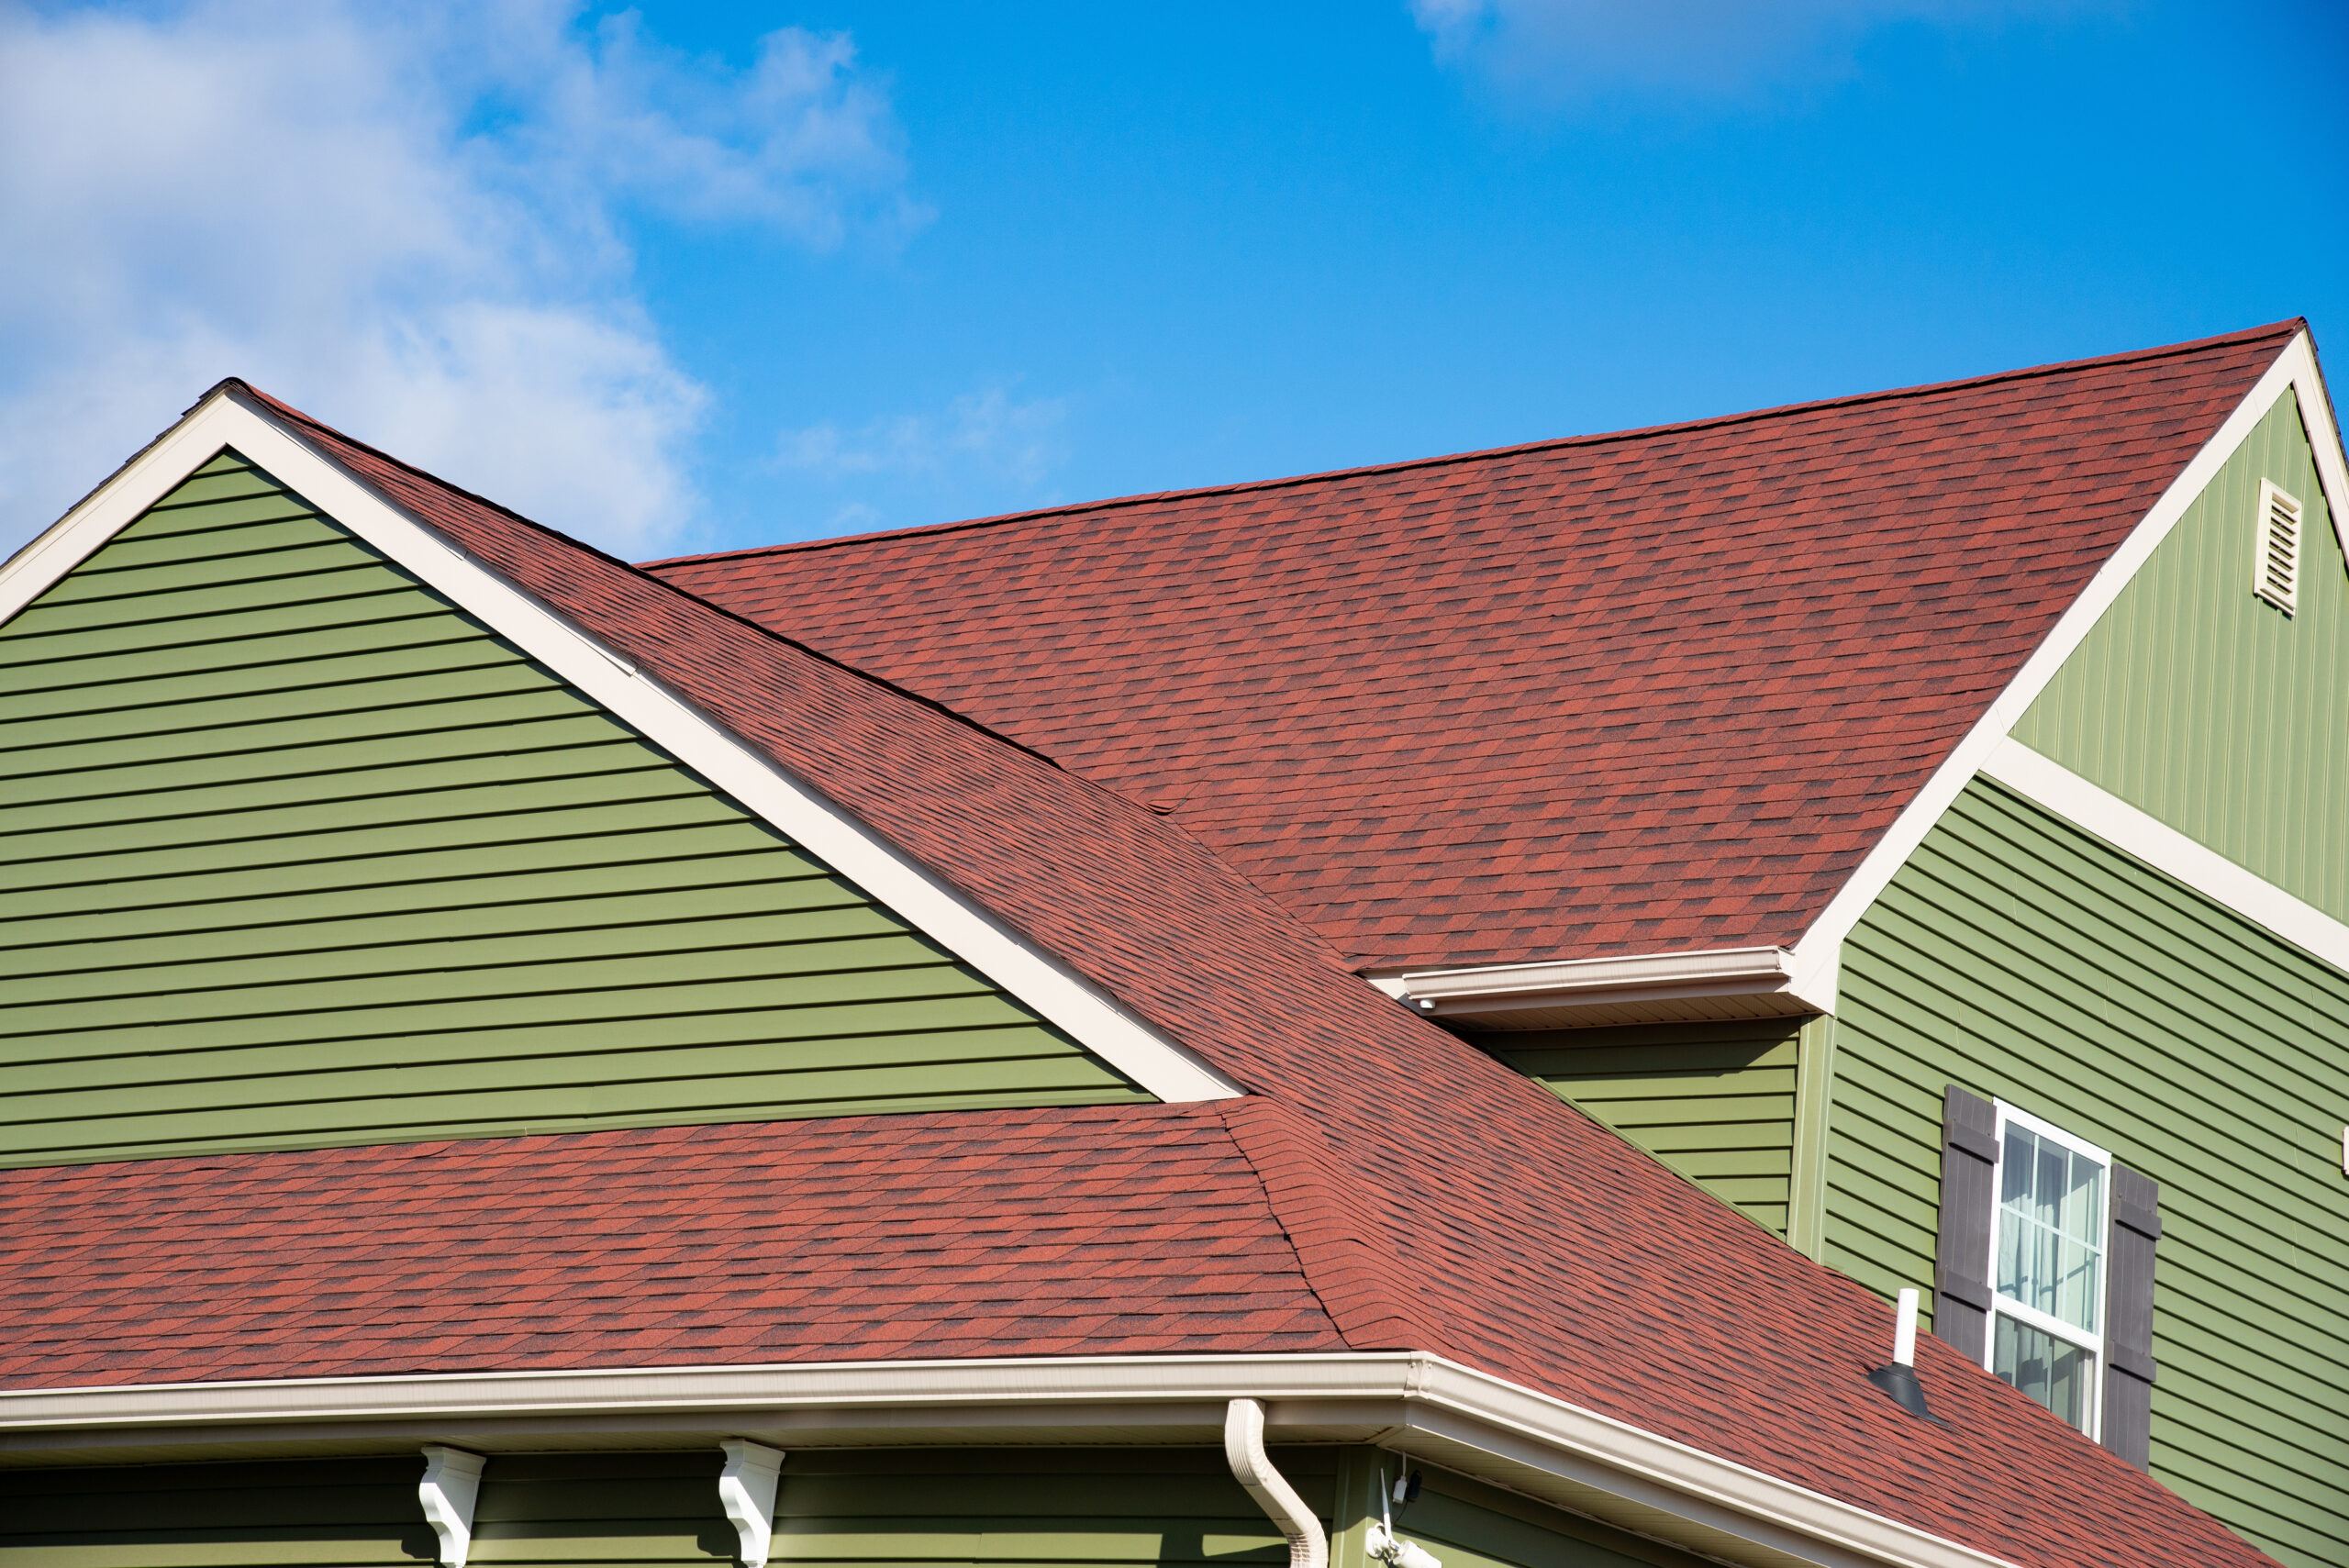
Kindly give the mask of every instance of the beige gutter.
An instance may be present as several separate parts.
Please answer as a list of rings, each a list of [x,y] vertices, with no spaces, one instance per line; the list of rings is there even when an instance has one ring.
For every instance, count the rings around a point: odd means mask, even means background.
[[[674,1442],[743,1435],[785,1447],[832,1441],[1075,1440],[1218,1440],[1232,1399],[1260,1400],[1273,1440],[1373,1440],[1657,1538],[1743,1563],[1920,1568],[2006,1568],[2000,1560],[1825,1495],[1432,1355],[1389,1352],[1299,1356],[1018,1359],[631,1369],[139,1385],[0,1393],[0,1456],[14,1463],[87,1462],[108,1453],[381,1448],[434,1440],[486,1451],[651,1436]]]
[[[1372,983],[1429,1017],[1485,1020],[1497,1027],[1521,1027],[1530,1015],[1545,1024],[1591,1013],[1671,1017],[1790,1016],[1824,1009],[1797,991],[1792,953],[1780,947],[1756,947],[1584,960],[1515,963],[1407,972],[1371,976]]]

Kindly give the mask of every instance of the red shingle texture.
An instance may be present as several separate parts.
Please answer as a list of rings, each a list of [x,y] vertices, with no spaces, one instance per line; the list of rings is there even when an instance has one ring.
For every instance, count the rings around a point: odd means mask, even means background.
[[[995,1355],[1344,1350],[1243,1155],[1212,1107],[1156,1106],[907,1116],[184,1159],[0,1173],[0,1373],[11,1386],[70,1386],[179,1378],[267,1378],[534,1368]]]
[[[1920,1374],[1947,1427],[1916,1423],[1861,1380],[1889,1345],[1890,1307],[1853,1281],[1809,1262],[1494,1060],[1364,984],[1331,942],[1212,853],[1182,816],[1165,817],[948,714],[287,413],[322,450],[472,555],[583,625],[1143,1018],[1248,1087],[1252,1098],[1199,1109],[993,1113],[991,1125],[1197,1129],[1212,1114],[1249,1167],[1327,1324],[1279,1284],[1276,1251],[1241,1226],[1262,1265],[1241,1280],[1142,1286],[1139,1296],[1199,1302],[1213,1323],[1115,1307],[1109,1277],[1138,1262],[1119,1246],[1008,1260],[1000,1279],[946,1268],[928,1306],[917,1266],[954,1232],[894,1233],[883,1201],[871,1246],[907,1258],[904,1297],[859,1302],[826,1327],[824,1268],[774,1287],[808,1293],[715,1330],[723,1303],[627,1316],[676,1280],[657,1219],[570,1278],[541,1273],[549,1229],[486,1216],[471,1234],[467,1267],[497,1272],[513,1292],[479,1307],[452,1351],[422,1312],[354,1334],[350,1361],[411,1371],[455,1352],[509,1366],[771,1359],[771,1345],[870,1344],[872,1355],[924,1355],[956,1333],[969,1354],[1019,1353],[1045,1339],[1065,1353],[1131,1350],[1147,1334],[1190,1335],[1194,1348],[1283,1350],[1332,1330],[1347,1348],[1429,1350],[2025,1565],[2266,1562],[2204,1516],[1932,1340],[1920,1348]],[[0,1318],[0,1342],[135,1344],[106,1370],[114,1382],[209,1378],[333,1362],[336,1296],[302,1270],[181,1281],[177,1299],[112,1288],[116,1275],[151,1264],[124,1241],[80,1276],[89,1310],[53,1283]],[[592,1136],[366,1153],[361,1178],[274,1232],[273,1247],[340,1246],[417,1192],[491,1181],[511,1162],[518,1195],[592,1229],[637,1222],[604,1209],[607,1162],[537,1151],[677,1140],[642,1180],[659,1187],[709,1179],[691,1151],[712,1133]],[[191,1204],[232,1164],[214,1160],[19,1173],[6,1221],[46,1241],[81,1222],[95,1240],[150,1235],[156,1193],[96,1212],[115,1184],[173,1180]],[[279,1318],[237,1342],[154,1339],[166,1314],[199,1320],[255,1290],[279,1298]],[[2240,339],[2173,359],[2216,363],[2246,387],[2259,359]],[[194,1268],[230,1213],[186,1224],[162,1240]],[[985,1192],[995,1154],[978,1153],[973,1196],[935,1206],[952,1220]],[[87,1220],[40,1206],[47,1192],[79,1184]],[[960,1318],[949,1298],[974,1289],[1004,1307]],[[360,1155],[252,1156],[273,1170]],[[610,1319],[562,1318],[573,1300],[600,1303]],[[848,1321],[905,1310],[910,1326]],[[897,1118],[872,1118],[857,1137],[883,1137]],[[859,1160],[852,1138],[818,1162]],[[467,1176],[442,1184],[437,1162],[463,1162]],[[972,1208],[983,1234],[1005,1216]],[[17,1374],[50,1380],[45,1356]],[[739,1352],[704,1336],[740,1334]]]
[[[655,563],[665,580],[972,717],[1174,817],[1229,863],[1313,925],[1358,969],[1513,962],[1794,942],[1903,806],[2298,328],[2297,322],[2198,345],[1676,427],[1268,484],[1131,499],[937,528]]]

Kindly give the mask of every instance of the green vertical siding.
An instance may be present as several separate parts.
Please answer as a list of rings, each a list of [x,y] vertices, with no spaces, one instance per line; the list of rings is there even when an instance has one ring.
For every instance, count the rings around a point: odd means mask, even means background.
[[[156,1153],[935,1107],[1105,1102],[1144,1097],[1137,1088],[624,725],[262,474],[224,454],[0,629],[0,1165]]]
[[[2295,396],[2288,390],[2071,656],[2012,731],[2019,740],[2339,919],[2349,914],[2349,582]],[[2256,496],[2265,477],[2304,503],[2303,556],[2296,614],[2288,617],[2253,595],[2254,565],[2261,536]]]
[[[1793,1156],[1800,1020],[1767,1019],[1725,1024],[1635,1026],[1480,1037],[1484,1048],[1776,1234],[1787,1234]]]
[[[1230,1476],[1219,1448],[802,1450],[788,1454],[778,1490],[772,1562],[814,1565],[1079,1565],[1083,1568],[1277,1568],[1287,1561],[1284,1540]],[[420,1456],[0,1472],[0,1568],[236,1568],[430,1562],[435,1547],[416,1496]],[[491,1455],[478,1498],[471,1561],[480,1564],[630,1568],[733,1562],[738,1539],[718,1504],[718,1452],[710,1451]],[[1441,1471],[1428,1470],[1422,1495],[1396,1522],[1456,1568],[1695,1568],[1695,1559]],[[1368,1450],[1277,1447],[1272,1457],[1312,1507],[1331,1507],[1341,1464],[1368,1465]],[[1363,1568],[1358,1509],[1335,1554],[1340,1568]]]
[[[2154,1474],[2288,1564],[2349,1564],[2349,1183],[2342,1173],[2342,1125],[2349,1102],[2349,979],[2009,791],[1977,779],[1929,836],[1843,945],[1825,1260],[1882,1292],[1932,1284],[1943,1086],[1951,1082],[2016,1105],[2102,1146],[2162,1184],[2154,1330]]]

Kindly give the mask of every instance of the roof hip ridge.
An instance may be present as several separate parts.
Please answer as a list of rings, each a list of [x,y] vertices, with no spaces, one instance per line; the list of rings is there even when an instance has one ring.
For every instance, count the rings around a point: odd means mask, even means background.
[[[2308,328],[2305,317],[2296,317],[2226,334],[2109,354],[2038,364],[1970,376],[1814,399],[1617,430],[1539,439],[1533,441],[1268,478],[1139,493],[967,518],[822,539],[788,541],[648,560],[639,568],[659,577],[666,569],[941,536],[1022,522],[1199,498],[1231,495],[1398,473],[1742,425],[1824,410],[1926,396],[2001,383],[2027,381],[2061,373],[2136,362],[2149,362],[2271,338],[2288,339]]]
[[[1441,1352],[1449,1341],[1420,1311],[1420,1299],[1397,1285],[1407,1273],[1384,1230],[1359,1198],[1331,1171],[1347,1169],[1319,1126],[1292,1106],[1259,1092],[1209,1104],[1261,1180],[1273,1213],[1296,1251],[1305,1279],[1351,1349]]]

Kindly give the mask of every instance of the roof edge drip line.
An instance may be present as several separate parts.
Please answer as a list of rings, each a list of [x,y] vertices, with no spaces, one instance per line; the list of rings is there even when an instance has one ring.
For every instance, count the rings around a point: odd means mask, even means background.
[[[1617,1419],[1423,1351],[1299,1355],[1022,1358],[472,1373],[0,1391],[0,1451],[78,1451],[118,1443],[250,1449],[259,1441],[383,1440],[394,1443],[417,1427],[490,1452],[499,1446],[542,1446],[548,1421],[574,1435],[598,1426],[677,1432],[681,1420],[774,1441],[784,1433],[887,1430],[893,1441],[990,1424],[1127,1431],[1148,1426],[1197,1430],[1201,1441],[1221,1437],[1234,1400],[1261,1401],[1270,1432],[1369,1424],[1390,1447],[1486,1458],[1670,1515],[1698,1536],[1736,1540],[1771,1559],[1859,1568],[2012,1568],[2003,1559]]]

